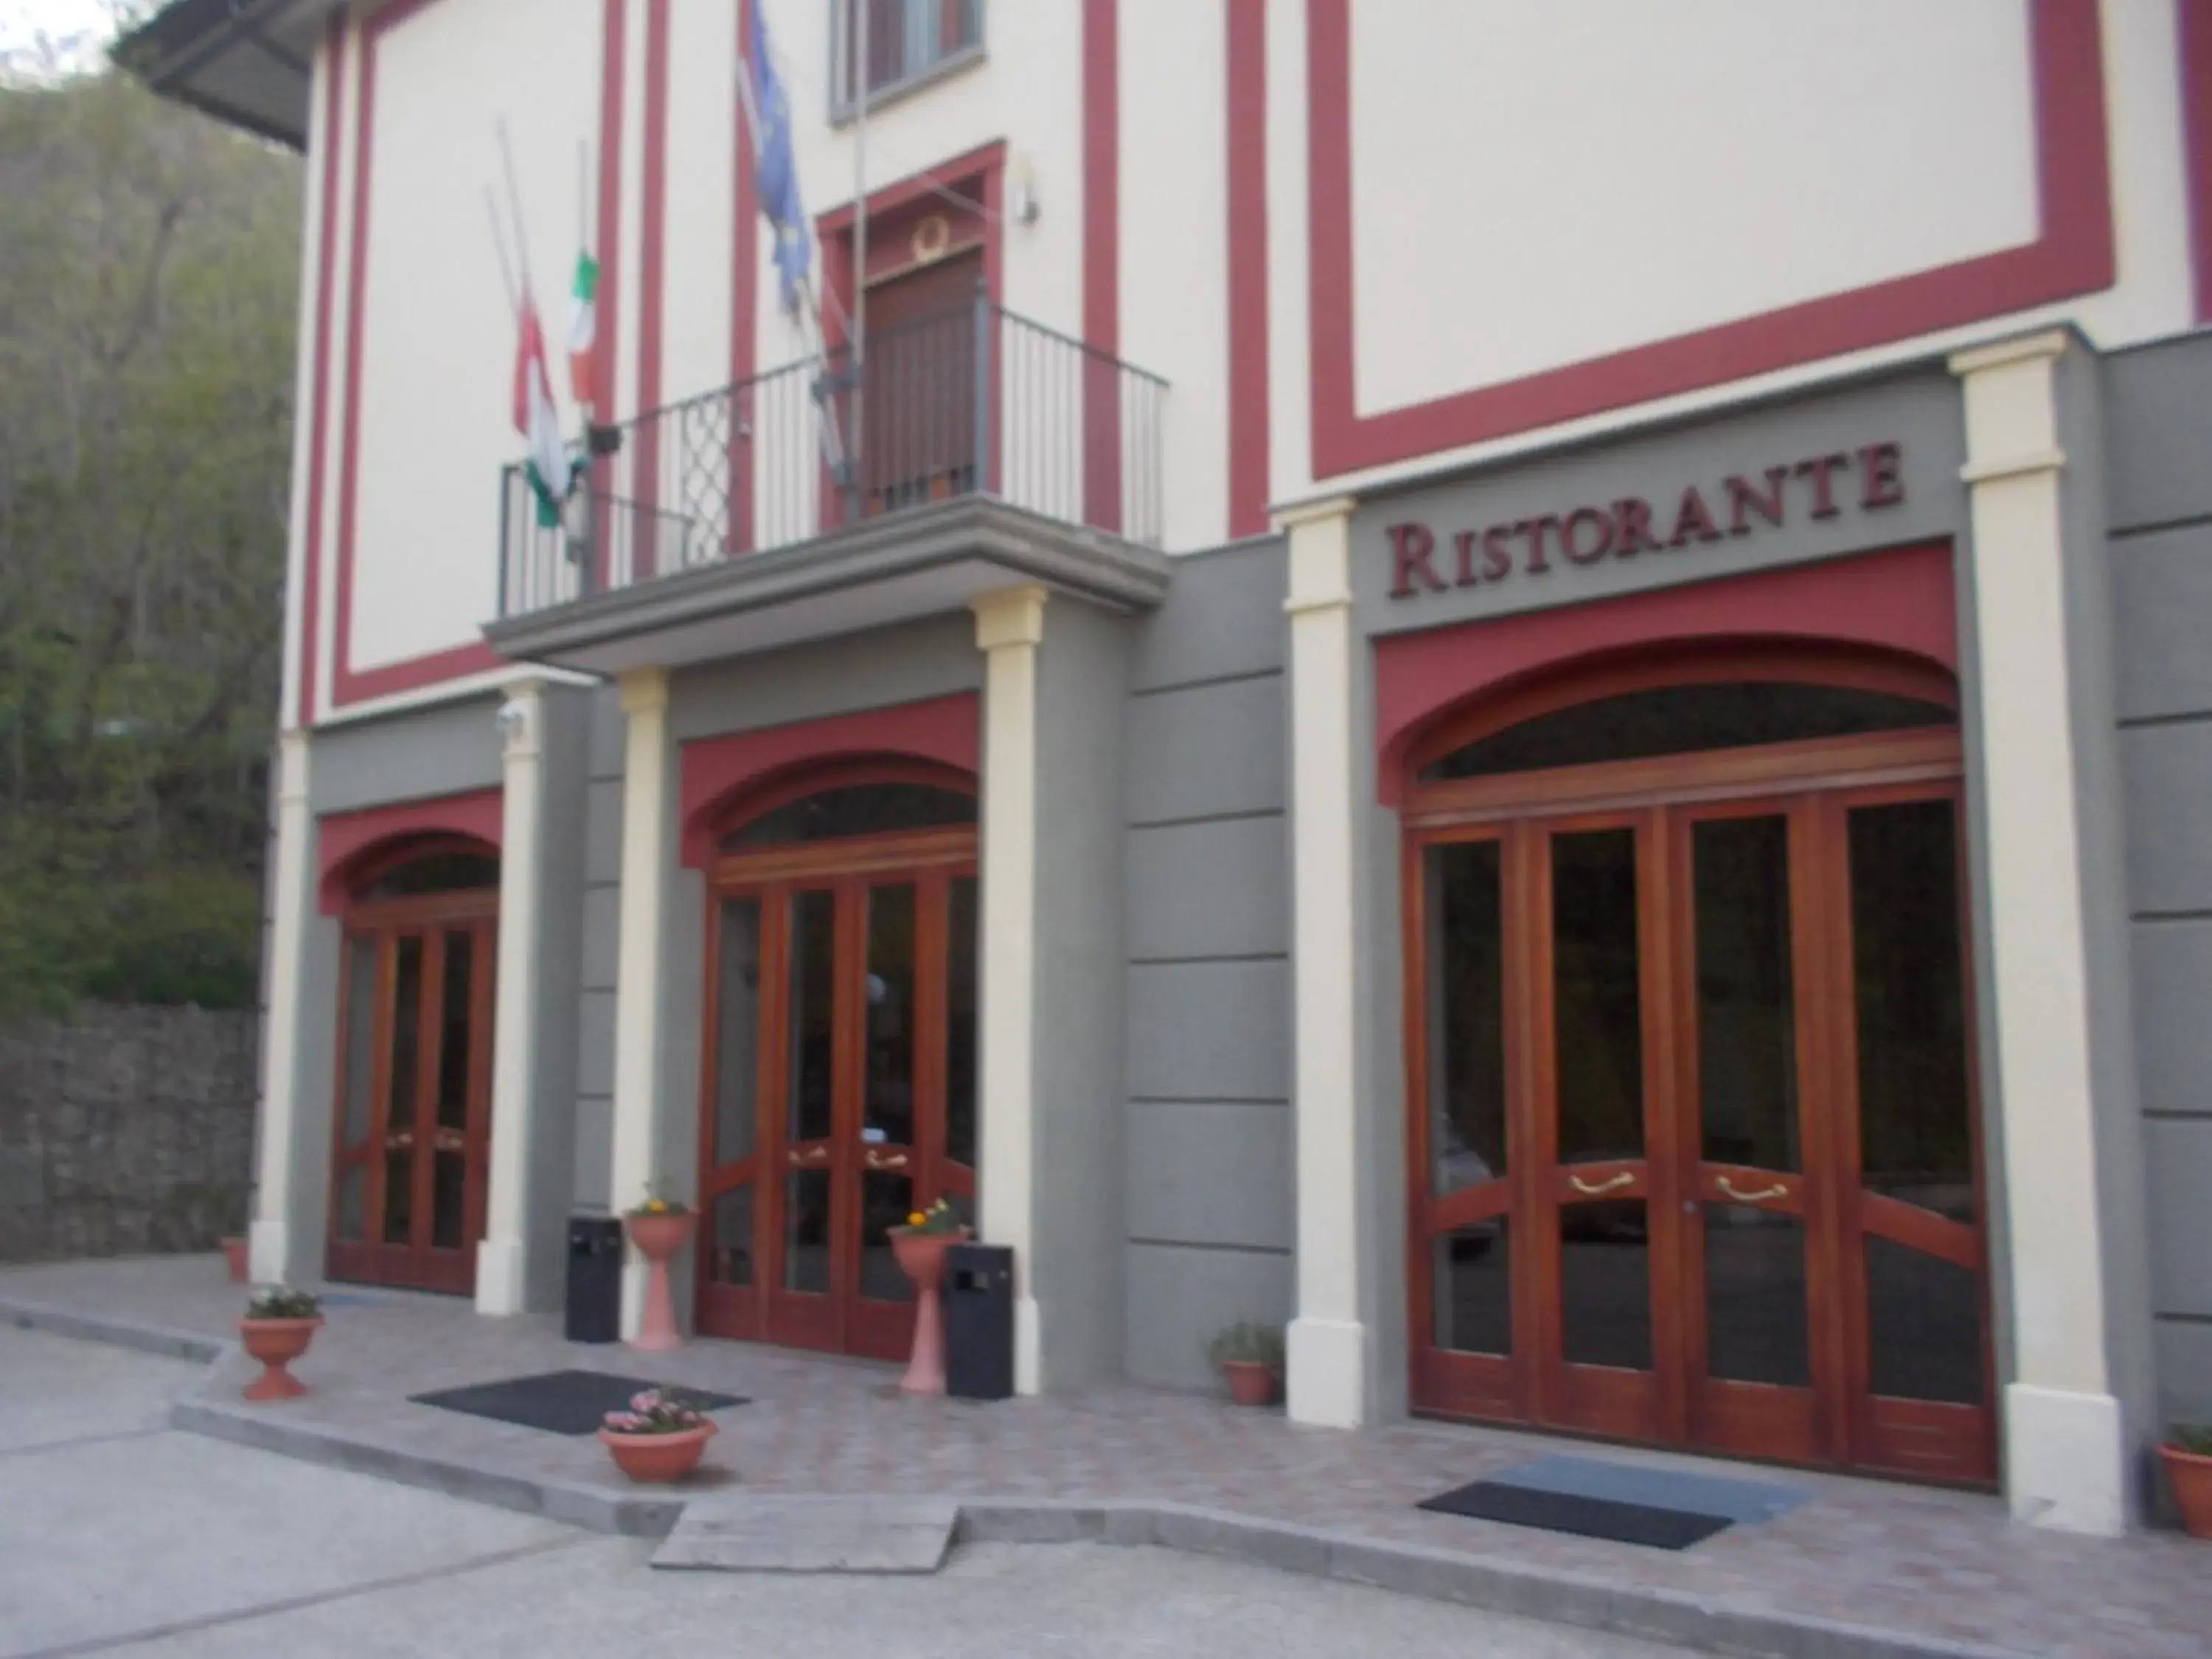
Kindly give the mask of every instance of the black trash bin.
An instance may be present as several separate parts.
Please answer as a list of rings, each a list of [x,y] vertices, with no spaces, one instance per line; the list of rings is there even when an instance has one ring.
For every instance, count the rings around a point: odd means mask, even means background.
[[[623,1226],[619,1218],[598,1215],[572,1216],[568,1226],[564,1334],[568,1341],[589,1343],[611,1343],[619,1340],[622,1268],[623,1252]]]
[[[1013,1395],[1013,1253],[1011,1248],[969,1243],[950,1248],[943,1298],[945,1331],[947,1393],[952,1396],[983,1400],[1006,1399]]]

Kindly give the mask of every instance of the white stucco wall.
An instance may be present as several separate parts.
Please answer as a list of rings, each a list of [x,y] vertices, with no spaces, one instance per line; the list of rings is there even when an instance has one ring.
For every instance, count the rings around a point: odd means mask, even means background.
[[[487,217],[485,187],[501,185],[495,122],[503,116],[511,136],[536,293],[546,323],[556,393],[566,410],[566,297],[578,243],[579,144],[597,144],[601,11],[599,0],[451,0],[422,10],[382,35],[376,53],[376,119],[371,143],[367,265],[362,296],[366,331],[359,412],[350,662],[358,670],[466,643],[495,610],[500,468],[520,453],[510,415],[515,333]]]
[[[1549,9],[1474,0],[1451,9],[1358,4],[1352,9],[1356,404],[1362,415],[1464,391],[2028,240],[2035,227],[2025,0],[1966,0],[1938,8],[1883,0],[1840,11],[1804,0],[1692,0],[1657,11],[1626,0]],[[1905,356],[1921,356],[2051,321],[2073,321],[2100,345],[2117,347],[2192,325],[2173,7],[2106,0],[2100,5],[2118,282],[2106,292],[1758,378],[1316,482],[1311,471],[1306,290],[1307,133],[1303,6],[1269,9],[1273,494],[1287,501],[1515,451]]]
[[[1595,0],[1573,6],[1531,7],[1516,0],[1463,0],[1452,7],[1352,6],[1351,38],[1357,401],[1362,413],[1428,400],[2033,240],[2037,219],[2027,13],[2019,0],[1859,0],[1846,9],[1749,0]]]
[[[1216,544],[1227,537],[1226,34],[1222,6],[1178,0],[1121,0],[1120,20],[1120,356],[1170,381],[1160,438],[1165,546],[1180,550]]]

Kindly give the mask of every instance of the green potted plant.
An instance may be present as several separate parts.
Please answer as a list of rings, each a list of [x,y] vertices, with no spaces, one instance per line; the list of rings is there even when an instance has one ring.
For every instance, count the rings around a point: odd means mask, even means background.
[[[663,1352],[679,1346],[682,1340],[675,1324],[668,1279],[668,1264],[690,1238],[696,1214],[679,1200],[670,1195],[668,1182],[657,1180],[647,1183],[645,1198],[625,1212],[624,1222],[630,1243],[649,1263],[648,1281],[638,1331],[630,1346],[644,1352]]]
[[[633,1395],[627,1410],[606,1413],[598,1436],[623,1474],[635,1482],[667,1483],[682,1478],[696,1469],[708,1440],[716,1433],[716,1425],[675,1389],[655,1389]]]
[[[265,1401],[294,1398],[307,1391],[285,1368],[303,1355],[323,1322],[318,1297],[280,1284],[256,1287],[237,1326],[245,1352],[264,1367],[261,1375],[244,1387],[243,1396],[249,1401]]]
[[[2212,1540],[2212,1425],[2177,1424],[2159,1450],[2170,1488],[2189,1535]]]
[[[1226,1379],[1232,1399],[1241,1405],[1258,1407],[1271,1404],[1283,1362],[1283,1339],[1280,1327],[1259,1322],[1242,1321],[1224,1328],[1208,1343],[1207,1358]]]

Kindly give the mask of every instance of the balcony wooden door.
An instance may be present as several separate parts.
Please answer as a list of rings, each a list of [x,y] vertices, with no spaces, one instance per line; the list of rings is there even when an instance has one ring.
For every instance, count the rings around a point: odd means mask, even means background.
[[[477,1246],[483,1235],[489,1152],[495,969],[497,927],[496,857],[451,848],[393,865],[359,890],[344,913],[331,1194],[325,1270],[330,1278],[466,1295],[474,1290]]]
[[[1904,728],[1618,762],[1428,773],[1408,794],[1407,900],[1413,1393],[1416,1409],[1758,1456],[1982,1481],[1995,1473],[1971,1066],[1955,734],[1918,718]],[[1494,743],[1489,763],[1544,758],[1558,732]],[[1615,707],[1590,725],[1632,731],[1638,713]],[[1548,751],[1579,762],[1573,739]]]
[[[702,1206],[697,1324],[702,1332],[886,1358],[902,1358],[912,1337],[912,1291],[892,1257],[887,1230],[943,1196],[972,1217],[975,1187],[976,886],[975,830],[942,801],[958,801],[972,821],[972,798],[944,791],[930,824],[729,853],[716,864],[708,932],[708,1026],[702,1121]],[[883,820],[912,821],[895,800]]]
[[[982,250],[975,247],[869,285],[859,466],[862,513],[870,514],[972,492],[980,483],[976,409],[977,295],[983,276]]]

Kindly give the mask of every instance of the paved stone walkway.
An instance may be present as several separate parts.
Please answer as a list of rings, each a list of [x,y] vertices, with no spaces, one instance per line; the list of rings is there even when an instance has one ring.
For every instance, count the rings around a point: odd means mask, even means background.
[[[1815,1498],[1771,1522],[1733,1528],[1688,1552],[1666,1553],[1419,1511],[1417,1500],[1566,1443],[1539,1436],[1415,1423],[1364,1433],[1310,1429],[1207,1397],[1120,1385],[1064,1397],[986,1404],[899,1397],[894,1369],[742,1344],[702,1341],[665,1357],[565,1343],[550,1318],[480,1319],[462,1303],[380,1291],[349,1292],[297,1371],[315,1392],[256,1419],[317,1430],[360,1446],[406,1449],[492,1474],[621,1494],[599,1446],[410,1403],[410,1394],[569,1366],[743,1394],[753,1402],[718,1414],[720,1474],[754,1490],[1168,1503],[1572,1577],[1622,1590],[1652,1589],[1747,1613],[1819,1620],[1981,1647],[2078,1659],[2200,1659],[2212,1649],[2212,1548],[2167,1534],[2102,1541],[2015,1526],[1992,1497],[1790,1471],[1773,1477],[1813,1489]],[[214,1335],[225,1330],[240,1299],[212,1257],[0,1269],[0,1304],[35,1304]],[[1608,1448],[1606,1456],[1757,1477],[1743,1466]],[[229,1412],[235,1361],[210,1379],[208,1402]]]

